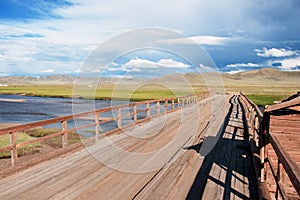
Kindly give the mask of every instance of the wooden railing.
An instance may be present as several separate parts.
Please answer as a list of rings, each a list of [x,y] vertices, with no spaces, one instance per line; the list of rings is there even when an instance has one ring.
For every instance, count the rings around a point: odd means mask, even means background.
[[[133,121],[132,124],[140,120],[144,120],[152,116],[170,112],[192,105],[196,103],[200,100],[208,97],[210,95],[207,93],[201,93],[201,94],[185,96],[185,97],[172,98],[168,98],[156,100],[150,100],[141,102],[137,102],[125,105],[120,105],[87,112],[66,116],[46,120],[0,129],[0,135],[8,134],[10,139],[10,146],[0,147],[0,152],[6,151],[10,151],[11,155],[11,163],[14,167],[18,162],[18,148],[37,142],[43,141],[54,137],[61,136],[62,142],[62,148],[65,148],[68,144],[68,134],[72,132],[87,128],[88,127],[95,127],[95,141],[97,142],[99,138],[100,134],[100,125],[113,121],[116,122],[118,128],[122,127],[122,119],[132,117]],[[43,126],[51,125],[52,124],[61,123],[61,131],[45,136],[33,139],[25,142],[17,143],[18,132],[21,132],[30,129]],[[68,128],[68,121],[73,121],[83,117],[93,119],[93,123],[91,123],[75,127],[76,128]],[[109,118],[101,117],[101,114],[108,113],[117,113],[116,116],[110,117]],[[145,113],[143,119],[138,119],[138,113]],[[145,109],[138,109],[138,107],[145,107]],[[155,109],[157,112],[150,112]],[[165,110],[162,112],[163,108]]]
[[[257,153],[260,155],[253,155],[260,158],[260,162],[261,162],[259,166],[260,170],[257,175],[260,182],[263,183],[266,181],[266,174],[268,173],[267,169],[270,169],[274,180],[276,183],[275,198],[278,200],[279,196],[283,199],[290,199],[291,197],[287,195],[286,188],[287,182],[287,178],[288,178],[299,195],[300,195],[300,174],[298,166],[295,166],[295,162],[292,161],[288,154],[280,144],[277,138],[273,135],[269,133],[269,129],[270,117],[269,113],[262,114],[256,104],[255,104],[242,93],[241,92],[240,97],[243,108],[244,109],[250,136],[254,140],[256,144],[256,148],[260,150]],[[277,160],[276,167],[269,158],[266,147],[268,144],[276,154]],[[266,198],[269,200],[270,196],[265,194]],[[266,184],[262,187],[267,190]]]

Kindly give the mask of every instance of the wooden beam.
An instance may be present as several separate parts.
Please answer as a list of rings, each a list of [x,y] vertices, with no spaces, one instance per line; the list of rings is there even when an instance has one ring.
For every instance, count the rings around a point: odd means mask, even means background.
[[[67,121],[62,121],[62,132],[64,132],[62,135],[62,147],[65,148],[68,144],[68,133],[64,131],[67,131]]]
[[[265,110],[265,112],[270,112],[272,111],[281,109],[286,108],[292,106],[299,105],[300,103],[300,97],[298,97],[289,101],[278,104],[272,105],[273,106],[268,106]]]
[[[117,111],[117,126],[120,127],[121,127],[121,108],[118,108]]]
[[[150,117],[151,113],[150,112],[150,103],[146,103],[146,107],[147,117]],[[173,99],[173,101],[174,101],[174,100]]]
[[[137,106],[135,105],[133,105],[133,112],[134,120],[136,123],[137,119]]]
[[[300,194],[300,167],[291,159],[289,155],[284,149],[276,136],[270,134],[270,141],[275,152],[283,166],[291,181],[298,194],[299,196]]]
[[[11,132],[10,134],[9,132],[10,140],[10,145],[12,146],[11,153],[11,162],[12,166],[14,166],[18,163],[18,159],[17,144],[17,133],[15,132]]]
[[[99,131],[100,133],[99,128],[100,128],[99,121],[99,115],[97,112],[95,115],[95,124],[96,122],[95,129],[95,143],[97,143],[99,139]]]

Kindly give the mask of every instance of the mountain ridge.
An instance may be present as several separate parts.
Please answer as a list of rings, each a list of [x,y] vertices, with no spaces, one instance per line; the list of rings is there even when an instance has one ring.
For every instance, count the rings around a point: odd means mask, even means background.
[[[100,83],[123,84],[136,84],[144,82],[166,83],[179,84],[183,81],[192,84],[205,84],[207,79],[212,79],[217,77],[217,74],[219,74],[223,80],[224,84],[237,84],[242,83],[247,84],[272,84],[273,81],[280,83],[286,84],[290,83],[295,84],[295,83],[300,84],[300,71],[282,71],[276,68],[263,68],[261,69],[253,70],[235,73],[236,74],[223,73],[215,73],[217,72],[198,74],[193,73],[179,74],[179,73],[167,75],[166,76],[143,80],[144,79],[112,78],[101,77]],[[58,75],[44,76],[6,76],[0,77],[0,84],[19,85],[27,84],[31,85],[46,84],[52,85],[59,84],[72,84],[76,81],[80,81],[83,84],[94,84],[99,82],[98,77],[78,77],[69,75],[57,74]]]

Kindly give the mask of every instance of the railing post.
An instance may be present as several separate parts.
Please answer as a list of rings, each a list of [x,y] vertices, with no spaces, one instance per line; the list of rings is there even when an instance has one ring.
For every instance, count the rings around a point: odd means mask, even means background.
[[[264,182],[265,180],[265,148],[267,147],[263,146],[262,146],[260,150],[260,154],[261,166],[261,182]]]
[[[121,108],[118,108],[117,111],[117,123],[118,127],[121,127],[122,123],[121,125]]]
[[[137,121],[137,107],[135,103],[133,106],[133,109],[134,121]]]
[[[168,100],[165,100],[165,113],[169,112],[168,111]]]
[[[287,182],[286,178],[287,174],[285,172],[284,168],[282,164],[280,164],[280,169],[281,167],[280,172],[280,182],[283,187],[282,190],[285,191],[286,191]]]
[[[99,114],[97,113],[95,113],[95,124],[96,122],[95,129],[95,143],[97,143],[99,138]]]
[[[277,174],[275,178],[276,180],[276,188],[275,199],[278,199],[279,195],[279,186],[281,174],[280,169],[281,167],[280,166],[281,164],[279,159],[278,158],[277,167]]]
[[[258,122],[259,124],[258,117],[259,116],[255,115],[254,120],[254,127],[253,134],[253,138],[256,144],[256,146],[258,146],[258,142],[257,138],[258,136],[257,132],[259,129]]]
[[[17,144],[17,136],[16,132],[11,132],[10,134],[9,132],[10,140],[10,145],[12,146],[11,153],[11,162],[12,166],[14,166],[18,163],[18,159]]]
[[[67,133],[63,133],[62,136],[62,148],[65,148],[68,144],[68,134]],[[61,122],[62,124],[62,131],[66,131],[67,129],[67,121],[63,121]]]
[[[147,118],[148,117],[150,117],[150,105],[149,101],[146,105]]]
[[[157,110],[157,114],[160,114],[160,103],[161,102],[157,101],[156,106]]]
[[[174,99],[172,99],[172,109],[174,109],[175,108]]]

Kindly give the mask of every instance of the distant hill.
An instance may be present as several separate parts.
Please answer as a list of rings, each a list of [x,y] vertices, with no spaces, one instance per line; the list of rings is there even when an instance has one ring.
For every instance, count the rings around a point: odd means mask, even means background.
[[[71,76],[61,75],[55,75],[53,76],[42,76],[38,77],[26,76],[14,76],[0,77],[0,83],[4,84],[15,85],[19,85],[38,84],[65,84],[72,83],[75,79],[75,78]]]
[[[223,73],[221,74],[223,81],[226,85],[234,85],[238,84],[249,85],[268,85],[277,84],[288,85],[293,84],[300,85],[300,71],[281,71],[275,68],[263,68],[263,69],[241,72],[235,74]],[[114,84],[118,83],[123,84],[139,84],[143,82],[164,84],[183,85],[190,84],[195,85],[204,84],[208,81],[212,81],[221,75],[219,74],[214,73],[196,74],[193,73],[181,74],[178,73],[152,79],[130,79],[108,78],[101,78],[100,83]],[[94,84],[99,82],[98,77],[82,77],[81,76],[79,80],[77,77],[65,75],[55,75],[51,76],[42,76],[38,77],[24,76],[16,76],[0,77],[0,84],[14,85],[41,84],[73,84],[75,80],[80,83],[85,84]]]
[[[282,71],[275,68],[263,68],[263,69],[241,72],[234,74],[222,74],[223,80],[226,84],[234,83],[255,84],[253,85],[260,84],[272,84],[276,83],[285,84],[300,84],[300,71]]]
[[[260,85],[285,84],[283,85],[290,84],[295,84],[300,85],[300,72],[288,71],[281,71],[277,69],[273,68],[263,68],[263,69],[241,72],[235,74],[223,73],[220,74],[214,73],[194,74],[196,73],[178,74],[174,74],[149,80],[151,82],[166,83],[173,84],[177,84],[187,82],[193,85],[205,84],[210,81],[212,83],[220,80],[216,77],[221,77],[223,81],[226,85],[234,85],[238,84],[249,85]]]

